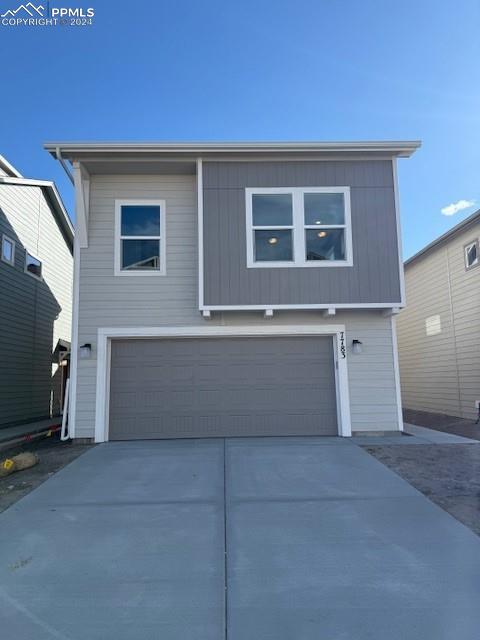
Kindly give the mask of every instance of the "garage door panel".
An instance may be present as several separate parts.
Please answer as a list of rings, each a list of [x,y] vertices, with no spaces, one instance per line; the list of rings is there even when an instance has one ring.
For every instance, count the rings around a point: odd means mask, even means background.
[[[112,342],[110,417],[110,439],[160,438],[269,435],[333,435],[337,432],[335,380],[333,365],[333,343],[330,337],[309,337],[263,338],[229,338],[120,340]]]

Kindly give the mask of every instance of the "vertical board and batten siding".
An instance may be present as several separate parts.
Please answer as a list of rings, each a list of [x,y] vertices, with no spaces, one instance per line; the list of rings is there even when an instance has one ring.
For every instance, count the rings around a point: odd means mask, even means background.
[[[236,313],[214,314],[211,320],[205,321],[198,311],[198,271],[196,185],[195,176],[179,175],[92,175],[90,189],[90,211],[89,246],[80,251],[79,318],[79,344],[92,343],[92,356],[89,360],[78,359],[76,437],[94,437],[95,414],[97,329],[101,327],[134,327],[208,325],[273,325],[311,325],[346,324],[347,344],[355,337],[364,343],[364,354],[355,357],[349,352],[349,378],[353,431],[398,430],[397,410],[391,327],[390,319],[382,317],[380,312],[355,311],[339,312],[333,321],[322,316],[317,312],[283,312],[266,321],[260,313]],[[115,199],[136,199],[164,199],[166,203],[166,275],[157,277],[114,277],[114,233]]]
[[[401,300],[397,230],[392,162],[385,160],[374,161],[260,162],[203,162],[204,209],[204,306],[245,305],[380,303],[399,304]],[[257,187],[331,187],[350,186],[353,248],[353,267],[247,268],[245,189]]]
[[[406,267],[407,308],[400,314],[398,321],[399,358],[404,408],[462,417],[472,419],[476,416],[475,401],[480,398],[480,267],[465,270],[464,245],[480,236],[480,223],[455,236]],[[441,320],[441,333],[431,336],[426,335],[425,319],[438,314]]]
[[[0,426],[47,417],[51,414],[58,415],[61,409],[61,373],[57,364],[52,362],[52,353],[59,338],[69,341],[71,332],[71,308],[73,265],[73,258],[43,192],[40,187],[2,184],[0,188],[0,235],[4,233],[15,241],[15,266],[0,261],[0,290],[3,298],[0,307]],[[26,251],[41,260],[43,277],[41,281],[24,272]]]

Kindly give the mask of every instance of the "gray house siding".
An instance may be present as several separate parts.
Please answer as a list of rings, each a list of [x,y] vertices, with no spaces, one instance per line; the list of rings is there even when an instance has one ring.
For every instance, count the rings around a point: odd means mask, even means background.
[[[480,399],[480,266],[465,270],[464,245],[480,237],[480,222],[473,226],[459,233],[407,266],[405,271],[406,281],[407,308],[400,313],[398,320],[399,359],[403,402],[405,408],[413,410],[439,413],[471,419],[476,417],[475,401]],[[439,315],[441,331],[435,335],[426,335],[426,318]]]
[[[53,216],[42,189],[38,187],[2,184],[0,188],[0,237],[3,233],[15,241],[15,266],[0,260],[0,290],[2,301],[0,308],[0,427],[57,414],[61,411],[61,373],[57,364],[53,360],[52,353],[59,339],[70,340],[73,261],[71,253]],[[24,272],[26,250],[42,261],[43,280],[37,279]]]
[[[75,416],[75,437],[93,437],[95,423],[98,328],[120,327],[206,326],[198,310],[198,238],[195,176],[181,175],[91,175],[90,191],[89,247],[80,250],[79,310],[79,344],[92,343],[92,358],[78,360],[77,393]],[[265,321],[259,313],[236,313],[214,314],[208,325],[274,325],[307,325],[316,326],[342,324],[346,326],[347,346],[355,338],[363,341],[364,351],[360,356],[353,356],[348,348],[348,364],[352,431],[368,431],[399,430],[391,321],[377,311],[349,311],[338,312],[334,319],[327,319],[317,312],[282,312]],[[114,233],[115,199],[166,199],[166,238],[167,250],[166,275],[155,277],[114,277]]]
[[[397,229],[392,162],[387,160],[374,161],[224,162],[203,162],[204,210],[204,306],[243,305],[369,304],[376,303],[400,304],[401,298]],[[264,268],[247,268],[245,189],[255,187],[323,187],[348,185],[351,189],[351,205],[353,248],[353,267]]]

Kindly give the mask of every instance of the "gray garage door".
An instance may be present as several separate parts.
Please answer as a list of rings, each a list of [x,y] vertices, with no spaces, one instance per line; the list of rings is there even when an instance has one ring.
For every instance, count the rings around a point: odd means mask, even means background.
[[[110,440],[160,438],[294,435],[337,435],[336,401],[332,337],[250,338],[212,338],[117,340],[112,343],[110,406]]]

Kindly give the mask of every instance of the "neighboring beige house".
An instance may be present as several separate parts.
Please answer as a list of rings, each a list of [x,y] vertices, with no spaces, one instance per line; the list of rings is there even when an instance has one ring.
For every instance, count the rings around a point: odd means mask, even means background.
[[[480,256],[479,248],[480,227],[480,209],[405,262],[405,277],[407,306],[398,317],[398,341],[403,409],[444,414],[472,419],[477,416],[476,402],[480,397]]]

